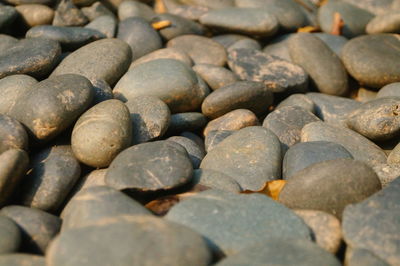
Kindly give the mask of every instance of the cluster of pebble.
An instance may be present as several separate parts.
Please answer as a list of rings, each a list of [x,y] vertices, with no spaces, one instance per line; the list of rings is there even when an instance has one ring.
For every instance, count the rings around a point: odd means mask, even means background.
[[[400,22],[400,0],[394,0],[122,0],[1,0],[0,9],[0,172],[0,266],[51,266],[212,265],[340,265],[357,266],[400,265],[400,72]]]

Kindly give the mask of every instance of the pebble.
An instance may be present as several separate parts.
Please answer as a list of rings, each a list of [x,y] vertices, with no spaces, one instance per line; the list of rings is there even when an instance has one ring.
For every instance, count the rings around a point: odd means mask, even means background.
[[[212,39],[201,36],[193,35],[189,34],[176,37],[168,41],[167,46],[169,48],[175,48],[182,51],[187,53],[191,58],[195,64],[210,64],[218,66],[224,66],[227,60],[227,55],[224,47]]]
[[[357,92],[357,95],[355,99],[356,101],[363,102],[363,103],[366,102],[373,100],[377,98],[377,92],[373,90],[363,88],[359,88]]]
[[[390,153],[387,159],[387,162],[390,164],[395,164],[400,163],[400,141],[399,144],[396,145]]]
[[[398,11],[392,11],[375,17],[367,24],[366,28],[366,32],[369,34],[390,33],[400,33],[400,12]]]
[[[170,118],[170,121],[168,129],[168,133],[170,134],[174,134],[185,131],[190,131],[195,132],[204,128],[208,121],[206,117],[201,113],[197,112],[183,112],[185,113],[180,113],[172,114]]]
[[[231,177],[220,172],[212,170],[206,169],[196,169],[193,173],[193,178],[192,182],[194,186],[199,185],[207,187],[213,189],[217,189],[237,193],[241,192],[242,190],[239,184]]]
[[[398,218],[400,197],[399,191],[400,187],[400,179],[396,178],[389,186],[361,202],[350,205],[344,210],[342,227],[344,239],[349,246],[353,248],[361,248],[366,249],[391,265],[396,265],[400,263],[400,245],[398,244],[400,240],[400,235],[399,230],[400,222]]]
[[[368,197],[381,189],[381,183],[372,168],[362,162],[351,159],[345,159],[343,158],[319,162],[299,171],[289,179],[279,194],[279,202],[290,208],[319,210],[327,212],[341,219],[344,208],[349,204],[358,202]]]
[[[45,258],[42,256],[28,254],[18,253],[11,253],[13,254],[8,254],[0,255],[0,265],[17,266],[23,265],[26,266],[44,266],[46,265]]]
[[[7,51],[7,49],[17,44],[19,40],[11,36],[4,34],[0,34],[0,55],[6,51]]]
[[[327,251],[333,254],[337,253],[340,247],[342,239],[341,225],[339,220],[334,216],[325,212],[321,211],[313,210],[295,210],[294,212],[303,219],[303,220],[311,229],[314,235],[316,244]]]
[[[350,75],[354,77],[360,84],[374,88],[380,88],[391,83],[400,81],[400,56],[399,52],[400,46],[400,41],[398,36],[393,34],[374,34],[372,35],[367,35],[352,39],[343,47],[341,56],[343,63]]]
[[[312,141],[308,142],[304,142],[298,143],[289,148],[289,150],[285,153],[282,166],[282,175],[283,179],[289,179],[298,172],[304,169],[313,164],[325,161],[337,159],[342,158],[346,158],[353,159],[353,156],[341,145],[333,142],[323,141]]]
[[[28,150],[28,136],[23,126],[16,120],[9,116],[0,114],[0,154],[10,149],[17,149]]]
[[[347,120],[347,124],[349,128],[372,140],[385,140],[394,139],[400,136],[400,97],[387,97],[369,101],[363,104],[349,114]]]
[[[40,152],[32,156],[31,155],[30,169],[25,179],[23,179],[21,188],[23,192],[21,194],[21,201],[23,205],[34,208],[40,209],[45,211],[54,212],[58,210],[80,176],[81,172],[81,168],[78,161],[75,158],[69,145],[62,145],[60,146],[55,146],[41,150]]]
[[[386,163],[387,160],[386,155],[382,149],[378,146],[366,138],[354,131],[346,128],[341,128],[322,122],[314,122],[303,127],[301,134],[301,142],[318,141],[327,141],[336,143],[342,146],[351,153],[355,160],[363,161],[373,168],[376,164]]]
[[[344,95],[348,90],[348,78],[347,73],[339,57],[320,39],[309,33],[298,33],[289,39],[288,46],[290,55],[293,61],[304,68],[319,91],[331,95]]]
[[[112,87],[120,77],[125,73],[129,66],[132,57],[131,50],[128,44],[123,41],[116,39],[105,39],[93,42],[82,47],[68,55],[56,68],[52,73],[51,76],[61,75],[69,73],[82,75],[90,80],[97,79],[102,79],[107,82]]]
[[[171,40],[179,36],[188,35],[203,35],[205,31],[204,27],[202,25],[191,20],[174,14],[165,13],[163,14],[158,14],[151,20],[155,22],[160,21],[169,21],[171,24],[171,26],[159,30],[159,34],[167,41]],[[189,43],[189,47],[185,48],[185,43],[182,47],[179,41],[175,43],[179,46],[175,47],[186,52],[189,52],[185,50],[191,48]],[[203,41],[203,45],[207,45],[216,46],[212,42]],[[202,53],[201,51],[192,51],[194,57],[196,52]],[[184,38],[185,41],[190,41],[190,39]],[[194,39],[194,44],[198,39]],[[205,39],[199,39],[200,41]]]
[[[390,183],[399,177],[400,177],[400,165],[398,164],[392,164],[388,163],[386,164],[380,164],[373,167],[373,168],[381,182],[383,188],[387,187]]]
[[[123,193],[110,187],[104,186],[93,186],[80,190],[67,204],[61,214],[63,221],[61,231],[64,232],[71,229],[84,227],[98,222],[106,218],[111,218],[122,215],[151,215],[151,213],[142,205]]]
[[[146,20],[147,21],[151,21],[156,15],[152,8],[145,4],[137,1],[127,0],[121,3],[118,7],[118,17],[120,21],[124,20],[130,17],[140,17]]]
[[[228,257],[216,265],[221,266],[237,266],[241,265],[256,266],[266,265],[266,261],[270,265],[291,266],[289,265],[308,266],[316,266],[320,265],[335,266],[341,265],[339,261],[334,256],[310,241],[299,239],[272,238],[270,239],[264,240],[256,245],[250,246],[238,253]]]
[[[360,248],[353,249],[349,247],[346,249],[345,260],[346,265],[353,266],[359,265],[370,266],[389,266],[389,264],[384,261],[371,252],[366,249]]]
[[[308,228],[301,219],[290,210],[268,197],[259,194],[243,195],[220,190],[211,189],[197,194],[179,203],[172,207],[165,217],[167,220],[179,223],[188,227],[198,232],[208,240],[208,244],[214,253],[227,255],[228,257],[237,253],[244,249],[257,243],[263,241],[276,237],[287,238],[310,239],[310,232]]]
[[[212,37],[212,39],[220,44],[226,49],[233,45],[240,40],[249,39],[249,37],[244,35],[238,34],[234,34],[230,33],[232,34],[223,34],[217,35]]]
[[[55,12],[53,20],[52,25],[57,26],[80,26],[84,25],[88,23],[88,18],[84,15],[82,11],[73,4],[72,0],[61,0],[58,4],[56,9]]]
[[[335,35],[327,33],[313,33],[313,36],[315,36],[322,40],[336,55],[340,57],[342,48],[348,41],[348,39],[340,35]]]
[[[24,250],[39,254],[43,254],[51,240],[58,234],[61,224],[61,219],[56,216],[35,208],[31,208],[14,205],[9,205],[0,209],[0,215],[6,216],[12,220],[17,224],[22,236],[21,248]]]
[[[208,133],[205,137],[205,149],[208,153],[209,152],[213,149],[220,143],[228,137],[235,133],[237,131],[233,130],[213,130],[208,132],[206,133]]]
[[[198,169],[201,163],[201,162],[205,155],[205,150],[197,144],[197,143],[190,139],[182,136],[175,136],[168,138],[167,141],[172,141],[181,145],[185,148],[187,152],[192,163],[194,169]]]
[[[145,192],[170,189],[181,186],[189,181],[192,177],[193,170],[192,163],[185,148],[178,144],[174,145],[167,141],[158,141],[135,145],[122,151],[113,161],[109,167],[106,176],[106,183],[110,186],[119,190],[136,190]]]
[[[258,50],[260,51],[262,47],[261,46],[259,42],[257,40],[249,38],[245,38],[247,39],[243,39],[236,42],[230,46],[228,48],[228,52],[229,50],[240,49],[253,49]]]
[[[42,25],[51,24],[53,20],[54,14],[54,10],[49,7],[45,5],[39,4],[26,4],[22,5],[19,5],[15,7],[17,11],[21,17],[24,24],[28,27],[32,27]]]
[[[25,74],[30,75],[36,78],[42,78],[48,74],[56,65],[61,54],[61,50],[60,45],[55,41],[46,39],[34,38],[32,39],[23,39],[13,46],[0,53],[0,78],[15,74]]]
[[[112,38],[115,37],[117,29],[117,22],[115,18],[111,16],[107,15],[103,15],[105,16],[100,16],[96,18],[89,23],[85,25],[85,28],[88,29],[96,30],[103,34],[108,38]]]
[[[379,90],[376,96],[378,98],[386,97],[390,97],[394,96],[396,97],[400,97],[400,82],[395,82],[384,86]]]
[[[193,70],[203,79],[212,90],[216,90],[222,87],[224,87],[232,84],[238,81],[238,77],[231,71],[223,67],[216,66],[207,64],[195,64],[197,65],[193,66]]]
[[[281,143],[282,147],[282,153],[284,154],[290,147],[299,142],[301,138],[301,131],[303,127],[309,123],[313,122],[320,121],[320,119],[310,112],[300,107],[296,106],[288,106],[286,107],[282,107],[272,112],[267,115],[263,122],[263,127],[264,127],[272,131],[279,139]]]
[[[91,80],[91,82],[93,86],[94,96],[93,95],[92,105],[95,105],[101,102],[108,100],[113,99],[113,95],[112,90],[109,84],[103,80],[101,79],[97,79],[95,80]]]
[[[18,16],[18,12],[17,11],[14,7],[5,5],[0,5],[0,29],[6,28],[12,24]]]
[[[86,7],[82,7],[81,10],[84,15],[91,21],[95,20],[97,17],[104,16],[110,16],[114,18],[116,18],[115,17],[114,13],[103,4],[101,3],[103,2],[96,2],[91,5],[92,6]]]
[[[244,190],[258,190],[262,188],[267,181],[279,179],[281,175],[281,150],[280,141],[272,131],[258,126],[244,128],[238,131],[234,134],[228,137],[216,147],[207,153],[202,162],[200,168],[203,169],[209,169],[221,172],[235,179],[241,186]]]
[[[137,65],[158,59],[174,59],[180,61],[185,64],[189,67],[192,67],[193,63],[193,62],[189,56],[184,52],[180,50],[173,48],[163,48],[154,51],[143,56],[133,61],[131,65],[130,64],[130,69],[137,66]]]
[[[243,49],[230,50],[228,56],[228,64],[230,68],[240,79],[244,80],[262,82],[274,93],[287,92],[291,93],[296,92],[302,92],[307,91],[308,81],[308,74],[299,66],[275,56],[270,56],[260,51],[253,49]]]
[[[303,94],[293,94],[286,98],[277,105],[276,108],[277,109],[285,107],[292,106],[292,107],[297,106],[302,108],[312,113],[315,113],[316,106],[312,100],[307,95]]]
[[[212,119],[218,118],[225,114],[237,109],[247,109],[259,115],[267,112],[269,106],[271,106],[273,102],[273,94],[263,83],[250,81],[239,81],[218,89],[209,94],[203,101],[201,108],[204,115]]]
[[[372,13],[372,14],[379,15],[385,13],[389,11],[391,7],[395,8],[395,2],[398,0],[377,0],[379,1],[373,0],[365,0],[361,1],[357,0],[343,0],[362,9],[364,9]]]
[[[72,199],[72,197],[82,190],[88,188],[96,186],[108,186],[105,182],[105,176],[107,171],[107,167],[103,169],[97,169],[90,172],[89,174],[85,175],[78,179],[78,180],[64,202],[67,203]]]
[[[278,30],[279,26],[277,18],[271,13],[265,10],[256,8],[245,8],[231,7],[229,8],[225,8],[212,10],[200,17],[200,23],[208,27],[225,32],[240,33],[240,34],[260,36],[266,37],[274,35]]]
[[[121,266],[140,265],[174,265],[178,266],[193,265],[205,266],[210,264],[211,260],[211,254],[207,248],[205,240],[198,234],[186,227],[156,217],[146,216],[125,215],[109,218],[105,218],[89,226],[67,230],[55,238],[47,252],[46,265],[50,266],[61,265],[69,266],[76,265],[84,266],[99,265],[117,265]],[[113,252],[109,252],[111,244]],[[151,246],[151,253],[148,252]]]
[[[129,70],[119,81],[114,88],[114,97],[125,102],[144,95],[157,97],[165,102],[173,113],[191,111],[197,110],[206,95],[200,88],[199,81],[194,71],[182,62],[172,59],[157,59],[139,65]]]
[[[6,151],[3,151],[0,155],[0,207],[7,205],[8,202],[18,188],[25,175],[25,174],[28,169],[29,159],[28,155],[25,151],[18,149],[10,149]]]
[[[17,225],[9,218],[3,215],[0,215],[0,261],[1,263],[1,258],[3,254],[12,253],[16,252],[19,248],[21,240],[21,234],[19,229]],[[1,265],[5,265],[7,264],[3,264]]]

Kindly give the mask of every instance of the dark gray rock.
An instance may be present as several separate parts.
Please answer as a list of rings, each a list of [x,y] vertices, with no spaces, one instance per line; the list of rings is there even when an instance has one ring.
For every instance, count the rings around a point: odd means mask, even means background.
[[[10,149],[0,154],[0,207],[8,203],[8,201],[18,187],[28,169],[29,161],[28,155],[25,151],[17,149]]]
[[[387,13],[391,8],[395,9],[396,7],[396,3],[395,5],[396,0],[361,0],[363,1],[355,0],[345,0],[343,1],[354,5],[362,9],[364,9],[372,13],[372,14],[379,15],[385,13]]]
[[[269,89],[273,92],[286,92],[290,93],[307,91],[308,79],[307,73],[299,66],[275,56],[270,56],[260,51],[252,49],[241,49],[229,50],[228,59],[228,64],[230,68],[240,79],[252,81],[263,82],[266,86]]]
[[[314,164],[304,169],[299,171],[289,179],[279,194],[279,201],[290,208],[319,210],[327,212],[334,215],[340,219],[344,208],[349,204],[358,202],[368,197],[381,189],[381,183],[372,168],[362,162],[351,159],[335,159]]]
[[[0,29],[3,29],[11,25],[15,20],[18,16],[18,12],[17,11],[14,7],[6,5],[0,5]]]
[[[192,177],[193,167],[185,148],[180,145],[164,141],[153,142],[136,145],[125,150],[116,157],[108,169],[106,176],[106,183],[110,186],[120,190],[128,189],[144,191],[152,191],[175,188],[188,182]]]
[[[301,137],[301,131],[303,127],[309,123],[313,122],[320,121],[314,114],[300,107],[296,106],[288,106],[286,107],[282,107],[270,113],[266,117],[263,122],[263,127],[264,127],[272,131],[279,139],[282,145],[282,153],[284,153],[292,146],[300,141]]]
[[[310,239],[310,231],[300,218],[287,208],[268,197],[259,194],[243,195],[220,190],[207,190],[173,206],[165,217],[168,220],[176,222],[187,226],[203,235],[206,239],[214,252],[219,252],[229,256],[257,243],[274,237],[289,238]]]
[[[126,102],[126,106],[127,106],[129,110],[132,123],[132,142],[135,146],[135,144],[143,143],[153,139],[156,139],[163,136],[167,129],[169,125],[171,116],[170,111],[168,107],[164,102],[157,98],[152,96],[138,96]]]
[[[16,120],[6,115],[0,114],[0,154],[7,150],[12,149],[18,149],[27,150],[28,146],[28,136],[23,126]]]
[[[231,7],[220,9],[212,10],[200,17],[200,23],[208,27],[225,32],[229,32],[259,36],[273,36],[278,30],[279,26],[277,18],[271,13],[264,9]]]
[[[165,4],[167,7],[169,13],[191,20],[198,21],[201,16],[208,12],[211,8],[203,6],[191,5],[176,5],[176,1],[175,4],[173,0],[171,1],[166,1]],[[171,6],[171,3],[173,3],[173,6]]]
[[[52,212],[57,211],[64,200],[80,176],[81,170],[79,163],[75,158],[69,145],[62,145],[60,146],[54,146],[43,150],[31,157],[30,170],[22,184],[22,191],[21,196],[23,204],[30,207]]]
[[[58,234],[61,225],[61,221],[58,217],[38,209],[25,207],[14,205],[10,205],[1,209],[0,214],[6,216],[15,222],[18,226],[20,230],[22,238],[22,248],[27,251],[43,254],[51,240]]]
[[[291,266],[289,265],[310,266],[326,265],[333,266],[338,266],[342,264],[331,254],[309,241],[301,239],[291,239],[271,238],[273,239],[268,239],[247,248],[238,253],[228,257],[217,264],[219,266],[242,266],[246,265],[251,266],[260,266],[268,264],[270,265]]]
[[[193,141],[203,150],[205,150],[205,148],[204,139],[197,134],[194,133],[189,131],[185,131],[181,133],[180,132],[180,136],[185,137],[192,140]]]
[[[262,114],[267,112],[269,106],[271,106],[273,102],[273,94],[263,83],[250,81],[239,81],[237,82],[218,89],[207,96],[202,103],[202,113],[206,116],[214,119],[220,117],[225,114],[237,109],[247,109],[254,112],[256,114]]]
[[[84,227],[96,223],[102,219],[107,218],[112,218],[121,215],[151,215],[151,212],[149,211],[143,206],[123,193],[110,187],[104,186],[92,186],[81,190],[70,200],[63,210],[61,215],[63,222],[61,230],[64,232],[70,229]]]
[[[400,165],[398,164],[391,164],[385,163],[383,164],[379,164],[373,167],[373,168],[381,182],[383,188],[387,187],[390,183],[399,177],[400,177]]]
[[[249,37],[244,35],[236,34],[222,34],[220,35],[216,35],[212,37],[212,39],[220,44],[226,49],[227,49],[232,45],[236,43],[236,42],[240,40],[249,39]]]
[[[19,40],[11,36],[4,34],[0,34],[0,55],[4,52],[9,48],[17,44]]]
[[[370,21],[369,22],[366,27],[366,31],[368,34],[389,33],[400,33],[400,12],[398,11],[392,11],[375,17]]]
[[[204,240],[200,235],[185,227],[156,217],[137,215],[119,216],[111,218],[105,218],[90,226],[68,230],[60,234],[52,243],[47,252],[47,261],[48,265],[63,265],[67,266],[78,265],[82,266],[97,265],[117,265],[121,266],[140,265],[157,265],[161,263],[164,265],[174,265],[178,266],[195,265],[204,266],[209,265],[211,261],[211,255]]]
[[[211,130],[213,131],[209,131],[205,137],[205,149],[208,153],[209,152],[213,149],[220,143],[228,137],[235,133],[237,131],[231,130]]]
[[[129,45],[122,41],[117,39],[105,39],[103,40],[96,41],[84,46],[70,54],[58,65],[51,75],[52,76],[70,73],[83,75],[90,80],[101,79],[105,80],[112,87],[118,79],[126,72],[131,62],[132,55]]]
[[[55,12],[52,24],[55,26],[80,26],[84,25],[88,23],[88,18],[84,15],[82,11],[76,7],[72,1],[73,0],[61,0],[58,4],[56,9]]]
[[[315,163],[342,158],[347,158],[352,159],[353,157],[344,147],[339,144],[333,142],[323,141],[312,141],[306,142],[298,143],[292,146],[286,153],[284,157],[282,168],[282,175],[283,179],[289,179],[299,171]]]
[[[375,16],[366,10],[345,2],[343,1],[331,1],[324,5],[319,8],[318,15],[318,19],[320,26],[323,31],[327,33],[331,33],[334,22],[334,14],[339,13],[342,19],[345,23],[341,31],[344,36],[348,38],[352,38],[361,35],[365,34],[365,30],[366,26],[370,20]]]
[[[0,265],[14,266],[18,266],[22,265],[27,266],[46,266],[45,257],[41,256],[28,254],[18,253],[14,253],[12,254],[8,254],[0,255]]]
[[[216,147],[209,152],[204,158],[200,167],[203,169],[209,169],[221,172],[232,177],[240,184],[243,189],[252,190],[258,190],[262,188],[266,182],[280,178],[281,172],[281,149],[279,140],[274,133],[262,127],[247,127],[228,137]]]
[[[183,146],[186,150],[192,163],[194,169],[200,168],[199,167],[201,162],[205,155],[205,150],[195,142],[192,140],[188,138],[180,136],[175,136],[168,138],[167,141],[172,141],[177,143]]]
[[[389,97],[394,96],[400,97],[400,82],[395,82],[387,85],[386,85],[379,90],[376,96],[377,96],[377,98],[385,97]]]
[[[0,259],[2,254],[12,253],[17,251],[19,248],[21,240],[21,234],[19,229],[17,225],[9,218],[5,216],[1,215],[0,216]],[[2,264],[5,265],[7,264]]]
[[[346,242],[350,247],[367,249],[386,262],[391,265],[396,265],[400,263],[400,233],[398,229],[400,225],[399,215],[400,207],[400,196],[399,192],[400,186],[400,180],[398,177],[386,188],[365,200],[359,203],[347,206],[343,215],[343,223],[342,225],[344,238]]]
[[[162,41],[160,36],[157,31],[153,29],[151,25],[144,19],[139,17],[132,17],[124,20],[119,23],[118,30],[117,38],[122,40],[126,42],[131,48],[132,52],[132,61],[143,56],[158,49],[162,48]]]
[[[26,127],[29,133],[35,141],[44,142],[53,138],[72,124],[80,114],[82,114],[89,106],[93,98],[93,88],[89,80],[82,76],[74,74],[63,75],[51,77],[34,85],[31,89],[22,95],[10,112],[10,116],[14,117]]]
[[[61,52],[60,46],[56,41],[44,39],[35,38],[33,39],[23,39],[13,46],[2,52],[0,52],[0,78],[15,74],[26,74],[38,78],[42,78],[48,74],[58,62]]]
[[[208,121],[206,117],[201,113],[195,112],[187,112],[183,113],[178,113],[171,115],[171,117],[168,129],[168,133],[172,134],[177,133],[184,131],[197,131],[203,129],[206,125]]]
[[[129,70],[119,81],[116,85],[113,90],[115,98],[119,99],[125,102],[133,99],[136,97],[145,95],[157,97],[165,102],[169,107],[172,113],[196,110],[200,105],[207,94],[200,88],[199,81],[194,71],[182,62],[171,59],[159,59],[141,64]]]
[[[178,15],[165,13],[163,14],[159,14],[153,18],[153,22],[162,21],[171,21],[171,26],[164,28],[159,30],[160,35],[166,40],[170,40],[179,36],[192,34],[197,35],[203,35],[205,31],[204,27],[202,25],[191,20]]]
[[[349,114],[347,120],[347,124],[349,128],[372,140],[384,140],[393,139],[400,136],[400,97],[387,97],[369,101],[363,104]]]
[[[313,35],[317,37],[323,41],[336,55],[340,57],[343,46],[348,42],[348,39],[340,35],[335,35],[327,33],[313,33]]]
[[[348,78],[347,73],[339,57],[321,40],[310,33],[298,33],[290,38],[288,42],[289,53],[293,61],[303,67],[310,77],[314,84],[320,92],[333,95],[343,95],[347,93],[348,87]]]
[[[341,145],[350,152],[354,159],[365,162],[370,166],[373,167],[378,164],[386,163],[387,158],[384,152],[380,147],[361,135],[349,129],[333,126],[323,122],[314,122],[303,127],[301,135],[301,142],[316,141],[327,141],[336,143]]]
[[[288,44],[289,39],[295,34],[292,33],[290,34],[286,34],[280,35],[274,38],[263,48],[263,52],[268,55],[271,56],[275,56],[285,60],[291,62],[292,60],[289,53]]]
[[[400,81],[400,55],[398,52],[400,48],[400,41],[397,35],[391,34],[375,34],[371,35],[367,35],[352,39],[343,48],[341,58],[347,70],[361,85],[365,85],[374,88],[380,88],[391,83]]]
[[[279,103],[276,108],[277,109],[288,106],[297,106],[302,108],[312,113],[314,113],[316,108],[314,107],[316,107],[313,101],[307,95],[301,94],[292,94]]]
[[[238,81],[237,77],[234,73],[227,69],[222,67],[206,64],[196,64],[193,68],[193,69],[209,86],[212,90],[215,90],[220,88],[234,83]]]
[[[106,38],[106,36],[100,32],[96,30],[88,29],[80,27],[65,27],[44,25],[34,27],[27,31],[26,38],[42,38],[54,40],[59,42],[64,49],[70,50],[74,50],[89,43],[99,39]]]
[[[227,59],[227,55],[224,47],[215,41],[211,39],[201,36],[193,35],[185,35],[176,37],[167,42],[167,48],[175,48],[182,51],[187,53],[191,58],[195,64],[210,64],[220,66],[224,66]]]
[[[137,1],[127,0],[121,3],[118,7],[118,17],[120,21],[121,21],[130,17],[139,17],[143,18],[147,21],[150,21],[157,15],[150,6],[143,3]]]
[[[85,24],[85,28],[99,31],[103,34],[108,38],[112,38],[115,36],[117,28],[117,22],[115,18],[111,16],[107,15],[103,15],[103,16],[98,17],[86,25]]]
[[[213,189],[217,189],[237,193],[242,191],[240,185],[231,177],[219,172],[213,170],[203,169],[195,169],[193,175],[193,179],[192,183],[196,188],[196,185],[204,186]]]
[[[91,80],[91,82],[93,86],[94,94],[92,102],[92,105],[95,105],[101,102],[108,100],[113,99],[113,95],[112,90],[109,84],[103,80],[101,79],[94,79],[96,80]]]
[[[180,50],[173,48],[163,48],[152,52],[136,60],[131,64],[129,69],[130,69],[140,64],[154,60],[159,59],[174,59],[180,61],[190,67],[194,64],[193,63],[190,57],[184,52]]]

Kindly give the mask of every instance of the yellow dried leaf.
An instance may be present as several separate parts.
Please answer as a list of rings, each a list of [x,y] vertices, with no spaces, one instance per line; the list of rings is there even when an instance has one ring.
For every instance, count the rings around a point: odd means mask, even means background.
[[[153,21],[152,26],[155,30],[160,30],[170,26],[172,24],[171,21],[165,20],[163,21],[154,22]]]
[[[286,181],[284,180],[275,180],[267,182],[266,182],[263,187],[259,190],[255,191],[249,190],[245,190],[240,193],[247,194],[249,194],[258,193],[266,195],[270,197],[275,200],[278,200],[280,191],[282,190],[286,183]]]
[[[317,27],[311,26],[304,26],[306,27],[298,28],[297,32],[304,32],[308,33],[313,32],[317,32],[321,30]]]
[[[344,25],[344,22],[342,18],[341,17],[340,13],[336,12],[334,14],[333,23],[332,27],[331,34],[336,35],[341,35],[341,32]]]

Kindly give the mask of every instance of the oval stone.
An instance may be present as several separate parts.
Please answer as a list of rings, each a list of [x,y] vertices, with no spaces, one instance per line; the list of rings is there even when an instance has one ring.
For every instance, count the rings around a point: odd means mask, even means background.
[[[12,253],[16,252],[19,248],[21,240],[21,234],[19,229],[17,225],[9,218],[5,216],[1,215],[0,216],[0,258],[2,254]],[[0,260],[0,266],[1,264],[1,258]],[[6,265],[8,264],[4,264],[2,265]]]
[[[213,130],[209,132],[208,133],[205,137],[205,149],[208,153],[224,140],[228,137],[235,133],[237,131],[231,130]]]
[[[21,253],[11,253],[13,254],[8,254],[0,255],[0,265],[17,266],[23,265],[26,266],[46,266],[45,257],[36,255],[25,254]]]
[[[147,21],[151,21],[154,16],[155,18],[156,14],[151,7],[141,2],[134,1],[130,0],[126,0],[121,3],[118,7],[118,17],[120,21],[121,21],[130,17],[140,17],[146,19]]]
[[[400,15],[399,11],[393,11],[380,15],[379,15],[375,17],[370,21],[369,22],[366,27],[366,31],[368,34],[389,33],[400,33]]]
[[[35,26],[47,24],[51,24],[54,16],[54,10],[49,7],[45,5],[37,4],[25,4],[23,5],[19,5],[15,7],[17,11],[20,15],[22,18],[24,24],[29,27],[33,27]]]
[[[107,167],[116,156],[123,150],[130,146],[132,141],[132,123],[130,117],[128,108],[120,100],[112,99],[99,103],[80,116],[73,129],[71,139],[71,144],[73,152],[77,159],[87,165],[98,168]]]
[[[206,117],[201,113],[195,112],[186,112],[184,113],[179,113],[171,115],[170,123],[168,129],[168,133],[173,134],[174,134],[185,131],[195,131],[203,129],[205,125],[206,125],[208,121]]]
[[[84,25],[88,23],[88,19],[79,8],[75,6],[72,0],[62,0],[57,4],[57,8],[55,9],[55,13],[52,24],[55,26],[80,26]]]
[[[362,162],[351,159],[335,159],[314,164],[294,174],[287,182],[279,194],[279,201],[290,208],[319,210],[324,211],[336,216],[340,219],[344,208],[349,204],[358,202],[368,197],[381,189],[381,184],[373,169]]]
[[[194,64],[193,63],[190,57],[184,52],[180,50],[173,48],[163,48],[154,51],[143,56],[135,60],[131,64],[129,69],[130,69],[140,64],[154,60],[159,59],[174,59],[180,61],[190,67]]]
[[[192,163],[194,169],[200,168],[199,167],[201,162],[205,155],[205,152],[203,148],[199,146],[196,142],[188,138],[181,136],[174,136],[169,138],[168,137],[167,141],[172,141],[177,143],[183,146],[186,150]]]
[[[186,18],[177,14],[164,13],[162,14],[157,14],[157,16],[153,18],[153,22],[163,21],[167,21],[171,22],[171,26],[163,28],[159,30],[159,34],[166,40],[170,40],[176,37],[183,35],[188,35],[192,34],[197,35],[203,35],[205,30],[202,25],[192,20]]]
[[[228,137],[216,147],[210,151],[204,158],[201,164],[200,168],[205,169],[209,169],[221,172],[235,179],[241,186],[244,190],[258,190],[262,188],[266,182],[280,178],[281,172],[281,148],[279,140],[274,133],[262,127],[247,127]]]
[[[28,146],[28,136],[23,126],[16,120],[9,116],[0,114],[0,154],[10,149],[18,149],[27,150]]]
[[[314,113],[316,108],[314,107],[316,107],[313,101],[307,95],[301,94],[293,94],[291,95],[280,102],[276,108],[277,109],[288,106],[297,106],[302,108],[312,113]]]
[[[223,67],[216,66],[207,64],[196,64],[193,68],[193,69],[209,86],[212,90],[215,90],[225,86],[230,85],[238,81],[237,77],[234,73],[227,69]]]
[[[103,34],[108,38],[112,38],[115,36],[117,29],[117,23],[116,19],[112,16],[108,15],[104,15],[96,18],[85,26],[84,28],[100,31]]]
[[[390,153],[388,157],[387,163],[388,162],[390,164],[400,164],[400,141]]]
[[[136,145],[129,148],[120,153],[113,161],[108,169],[106,176],[106,184],[119,190],[125,190],[154,191],[175,188],[188,182],[192,177],[193,168],[189,157],[184,147],[165,141],[157,141]]]
[[[377,96],[377,98],[385,97],[389,97],[393,96],[400,97],[400,82],[395,82],[387,85],[386,85],[379,90],[376,96]]]
[[[239,184],[231,177],[219,172],[213,170],[205,169],[195,169],[193,175],[193,181],[194,187],[197,185],[208,187],[212,189],[216,189],[223,190],[236,193],[241,192],[242,190]]]

